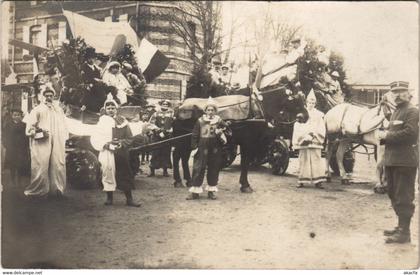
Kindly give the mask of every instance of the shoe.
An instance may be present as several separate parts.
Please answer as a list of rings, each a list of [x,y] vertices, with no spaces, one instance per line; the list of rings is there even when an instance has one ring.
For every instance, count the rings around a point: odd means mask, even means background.
[[[136,203],[132,200],[127,200],[126,205],[132,207],[140,207],[141,205],[141,203]]]
[[[190,193],[192,194],[185,199],[188,200],[198,200],[199,198],[199,194],[197,193]]]
[[[240,190],[242,193],[252,193],[255,191],[249,186],[245,186],[247,187],[241,187]]]
[[[298,183],[296,186],[296,188],[303,188],[304,186],[304,184],[302,183]]]
[[[411,242],[410,232],[404,232],[403,230],[399,229],[394,234],[386,239],[385,243],[398,243],[400,244],[407,243]]]
[[[384,236],[391,236],[393,235],[401,229],[398,227],[393,228],[395,229],[389,230],[384,230],[383,232]]]
[[[154,177],[156,175],[153,173],[149,174],[148,173],[147,177]]]
[[[324,186],[323,188],[322,183],[317,183],[316,182],[315,187],[319,189],[324,189]]]
[[[177,181],[174,182],[174,187],[176,188],[180,188],[184,187],[182,183],[183,182]]]
[[[164,171],[163,174],[164,177],[169,177],[169,175],[167,171]]]
[[[216,200],[217,198],[215,194],[213,193],[215,192],[209,191],[208,194],[208,198],[212,200]]]

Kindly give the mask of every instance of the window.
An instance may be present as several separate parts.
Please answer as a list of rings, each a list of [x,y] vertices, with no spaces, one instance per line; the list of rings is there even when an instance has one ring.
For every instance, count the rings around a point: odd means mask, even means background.
[[[188,29],[189,29],[191,33],[191,37],[195,39],[197,39],[196,34],[196,24],[193,22],[192,21],[188,21],[187,23]],[[191,55],[194,56],[195,54],[195,43],[192,43],[193,46],[191,50]]]
[[[39,25],[34,25],[36,26],[32,26],[30,29],[29,43],[40,46],[41,44],[40,38],[41,30],[41,26]]]

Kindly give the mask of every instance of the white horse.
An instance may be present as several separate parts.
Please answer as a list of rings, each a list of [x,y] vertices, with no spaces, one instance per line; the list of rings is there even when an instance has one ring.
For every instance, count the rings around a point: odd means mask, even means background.
[[[377,137],[377,131],[388,126],[390,114],[395,110],[395,105],[392,93],[389,92],[385,94],[381,103],[370,109],[366,107],[361,107],[347,103],[337,105],[327,112],[324,118],[326,126],[328,142],[327,146],[326,165],[326,174],[327,178],[331,177],[329,166],[330,160],[332,156],[333,143],[338,142],[338,148],[336,153],[336,157],[342,184],[350,184],[350,176],[346,173],[343,162],[345,152],[353,143],[375,145],[377,150],[377,169],[376,173],[378,178],[378,182],[375,187],[375,191],[383,192],[386,186],[386,182],[383,170],[384,146],[379,144],[379,140]]]

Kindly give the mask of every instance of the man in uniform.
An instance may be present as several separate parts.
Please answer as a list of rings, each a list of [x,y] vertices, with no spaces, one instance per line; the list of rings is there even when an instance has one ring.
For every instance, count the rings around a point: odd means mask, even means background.
[[[385,230],[383,235],[388,236],[385,243],[405,243],[410,242],[410,223],[414,210],[415,181],[418,163],[418,148],[417,144],[418,140],[419,124],[419,110],[410,103],[411,96],[408,89],[408,82],[397,81],[390,84],[391,90],[394,94],[397,107],[394,113],[392,114],[388,131],[380,131],[377,136],[385,146],[385,171],[388,184],[388,195],[391,200],[392,206],[398,218],[398,226],[391,230]]]

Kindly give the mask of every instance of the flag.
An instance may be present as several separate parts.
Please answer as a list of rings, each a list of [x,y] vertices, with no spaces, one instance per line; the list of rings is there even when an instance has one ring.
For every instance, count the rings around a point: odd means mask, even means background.
[[[114,54],[124,46],[124,44],[129,44],[136,48],[138,44],[138,40],[136,32],[133,30],[128,22],[108,22],[98,21],[69,11],[63,10],[63,14],[67,18],[73,37],[82,37],[88,45],[96,49],[96,53],[102,53],[106,55]]]
[[[163,72],[169,65],[170,59],[165,56],[162,52],[160,52],[158,48],[147,40],[148,39],[143,38],[140,42],[138,49],[136,51],[136,59],[139,67],[142,71],[147,83],[151,82],[153,80]]]
[[[96,53],[102,53],[106,55],[115,55],[123,48],[125,44],[130,44],[135,50],[135,56],[137,64],[144,74],[147,83],[149,83],[162,73],[168,66],[170,61],[163,53],[159,51],[157,47],[144,38],[140,40],[131,26],[129,22],[104,22],[95,20],[72,12],[63,10],[63,13],[67,19],[72,33],[74,37],[82,37],[88,45],[96,49]]]

